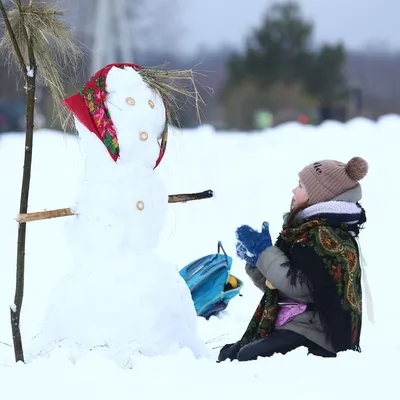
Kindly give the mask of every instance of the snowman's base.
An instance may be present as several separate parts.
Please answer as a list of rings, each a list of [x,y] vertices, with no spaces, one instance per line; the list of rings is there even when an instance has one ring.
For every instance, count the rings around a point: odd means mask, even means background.
[[[175,268],[163,262],[154,256],[142,258],[131,254],[128,262],[124,263],[122,259],[108,268],[102,267],[84,270],[78,269],[63,280],[56,291],[48,317],[41,332],[37,337],[37,345],[42,349],[41,354],[47,353],[53,349],[61,347],[67,350],[73,358],[82,352],[97,351],[104,351],[117,361],[120,366],[132,365],[136,355],[153,356],[169,354],[184,348],[190,349],[196,358],[206,354],[206,347],[197,335],[197,317],[188,287]]]

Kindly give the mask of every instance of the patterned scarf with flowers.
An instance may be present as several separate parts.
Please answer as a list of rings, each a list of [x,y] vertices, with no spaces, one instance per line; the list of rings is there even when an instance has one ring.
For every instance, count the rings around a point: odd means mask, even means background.
[[[362,312],[361,268],[358,249],[354,236],[359,234],[361,225],[366,221],[365,212],[359,204],[333,201],[309,207],[298,214],[296,220],[288,227],[283,228],[275,244],[284,252],[290,261],[288,277],[293,285],[299,284],[307,284],[312,298],[314,312],[318,313],[327,336],[337,352],[348,350],[361,351],[360,343]],[[238,352],[243,346],[267,335],[274,330],[279,308],[279,296],[278,291],[267,288],[253,315],[241,340],[233,344],[225,345],[220,352],[219,361],[228,358],[235,358]]]
[[[277,290],[273,290],[267,287],[266,286],[265,292],[252,317],[245,332],[240,341],[240,345],[241,347],[256,340],[267,336],[274,328],[279,309],[278,300],[279,302],[279,295]]]
[[[106,100],[107,96],[106,87],[106,78],[108,73],[112,67],[117,67],[122,68],[127,66],[139,70],[144,69],[141,66],[129,63],[119,63],[115,64],[109,64],[100,70],[83,86],[79,92],[63,101],[69,109],[87,129],[94,133],[104,144],[115,163],[119,157],[119,145],[116,130],[108,109]],[[155,162],[155,168],[159,165],[166,149],[168,130],[168,124],[170,117],[168,103],[164,101],[166,109],[166,122],[161,136],[160,153],[158,158]]]
[[[361,269],[357,244],[353,235],[358,235],[360,226],[366,221],[365,212],[362,207],[354,203],[336,202],[326,202],[307,209],[302,212],[290,227],[284,228],[278,238],[276,245],[286,254],[290,261],[290,268],[288,276],[291,280],[292,284],[303,283],[307,285],[310,291],[315,310],[318,314],[328,338],[332,343],[337,352],[348,350],[360,351],[360,339],[362,320],[362,306]]]

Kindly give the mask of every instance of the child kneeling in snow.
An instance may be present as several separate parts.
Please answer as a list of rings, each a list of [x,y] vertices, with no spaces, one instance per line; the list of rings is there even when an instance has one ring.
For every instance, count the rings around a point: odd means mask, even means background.
[[[324,357],[335,357],[338,352],[349,350],[360,351],[360,338],[362,318],[362,301],[360,256],[356,240],[361,226],[366,220],[365,211],[359,204],[361,193],[360,180],[367,175],[368,163],[360,157],[354,157],[346,164],[331,160],[319,161],[305,167],[299,174],[299,185],[294,189],[290,213],[286,214],[283,227],[274,247],[271,240],[268,223],[264,222],[261,234],[246,225],[237,229],[237,255],[246,261],[246,271],[254,283],[264,294],[241,340],[233,344],[225,345],[221,350],[218,361],[229,359],[243,361],[255,360],[259,357],[269,357],[276,353],[284,354],[302,346],[308,348],[309,353]]]

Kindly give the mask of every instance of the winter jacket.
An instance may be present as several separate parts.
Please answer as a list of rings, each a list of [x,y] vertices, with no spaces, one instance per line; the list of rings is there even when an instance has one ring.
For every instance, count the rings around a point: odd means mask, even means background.
[[[246,272],[259,289],[265,291],[265,280],[269,281],[277,288],[281,302],[296,300],[298,302],[312,305],[311,310],[301,313],[285,324],[274,329],[290,330],[303,336],[332,353],[350,349],[360,351],[359,344],[362,316],[361,270],[357,244],[353,238],[359,234],[359,226],[366,220],[364,211],[358,203],[360,197],[360,188],[356,187],[335,200],[311,206],[299,213],[293,225],[287,230],[283,229],[275,245],[265,250],[259,257],[256,268],[246,264]]]

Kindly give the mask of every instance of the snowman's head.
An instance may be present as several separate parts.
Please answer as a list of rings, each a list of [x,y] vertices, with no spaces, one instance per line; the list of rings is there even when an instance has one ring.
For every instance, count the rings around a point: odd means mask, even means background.
[[[167,131],[168,114],[165,103],[159,94],[146,83],[138,71],[142,67],[132,64],[111,64],[96,73],[84,86],[79,92],[64,101],[79,122],[76,126],[80,135],[86,136],[88,131],[97,139],[102,146],[104,157],[109,157],[118,164],[130,165],[153,168],[158,165],[165,151]],[[90,156],[90,149],[86,155]],[[90,144],[94,141],[85,141]]]

